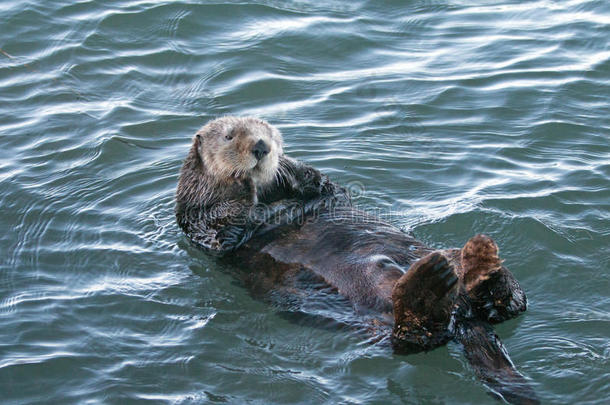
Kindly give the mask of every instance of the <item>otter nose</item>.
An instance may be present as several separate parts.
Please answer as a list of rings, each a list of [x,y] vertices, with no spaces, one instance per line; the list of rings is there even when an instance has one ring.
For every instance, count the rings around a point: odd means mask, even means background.
[[[253,153],[257,160],[261,160],[264,156],[268,154],[270,150],[268,145],[261,139],[256,143],[252,149],[252,153]]]

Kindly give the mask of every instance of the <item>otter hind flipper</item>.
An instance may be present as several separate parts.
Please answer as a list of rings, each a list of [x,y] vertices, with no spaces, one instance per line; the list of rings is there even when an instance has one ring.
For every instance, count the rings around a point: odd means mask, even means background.
[[[517,371],[501,341],[489,323],[478,318],[472,313],[470,299],[465,295],[461,295],[457,303],[450,329],[456,341],[461,344],[466,358],[477,377],[492,390],[492,394],[499,397],[512,404],[536,404],[540,403],[533,389],[522,375]]]
[[[402,352],[411,353],[423,350],[427,351],[444,344],[451,338],[448,328],[452,309],[458,290],[458,279],[453,267],[442,254],[435,252],[414,263],[411,267],[396,283],[392,292],[395,319],[392,340],[395,350]]]
[[[517,316],[526,310],[527,306],[527,299],[525,294],[518,282],[512,274],[506,267],[502,267],[501,271],[494,274],[487,280],[481,283],[469,292],[474,308],[482,319],[486,319],[490,323],[499,323]]]
[[[502,261],[500,259],[498,254],[499,250],[497,245],[490,237],[480,234],[471,238],[464,246],[461,250],[461,262],[464,273],[463,280],[466,290],[471,290],[472,288],[488,279],[491,275],[500,270]]]
[[[499,248],[492,239],[484,235],[476,235],[468,241],[461,250],[461,261],[464,273],[464,283],[473,305],[474,310],[478,312],[480,317],[492,323],[498,323],[514,317],[525,311],[527,306],[526,296],[518,282],[509,270],[504,266],[498,255]]]

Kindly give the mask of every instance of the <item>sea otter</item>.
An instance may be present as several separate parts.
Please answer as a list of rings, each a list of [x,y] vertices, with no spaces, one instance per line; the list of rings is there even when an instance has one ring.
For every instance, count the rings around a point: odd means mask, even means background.
[[[433,250],[400,229],[353,207],[348,192],[317,170],[284,155],[281,133],[274,127],[258,118],[229,116],[213,120],[196,133],[181,170],[176,196],[176,215],[178,223],[192,243],[245,269],[245,276],[251,284],[263,289],[287,288],[304,272],[311,273],[349,299],[357,310],[375,311],[380,322],[390,325],[392,345],[397,352],[406,353],[431,350],[453,339],[460,343],[476,375],[483,380],[494,393],[513,403],[537,403],[536,395],[513,365],[491,325],[516,316],[526,310],[526,297],[517,281],[499,257],[496,242],[484,235],[475,235],[460,249]]]

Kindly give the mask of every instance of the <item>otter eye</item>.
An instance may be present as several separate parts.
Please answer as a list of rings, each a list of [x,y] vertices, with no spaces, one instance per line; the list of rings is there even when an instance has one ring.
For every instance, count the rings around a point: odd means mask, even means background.
[[[230,141],[231,140],[235,137],[236,133],[235,129],[232,129],[225,137],[225,139]]]

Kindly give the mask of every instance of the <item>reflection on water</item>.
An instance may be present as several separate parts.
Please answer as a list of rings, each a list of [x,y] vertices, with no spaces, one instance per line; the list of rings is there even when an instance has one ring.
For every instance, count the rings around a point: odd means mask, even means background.
[[[492,401],[468,369],[455,345],[414,356],[394,356],[385,341],[371,338],[345,300],[322,288],[299,300],[293,297],[256,297],[236,281],[232,272],[186,244],[173,219],[173,197],[178,171],[194,131],[211,118],[224,114],[263,116],[283,131],[287,153],[317,166],[336,181],[357,188],[355,204],[386,216],[434,247],[461,246],[474,232],[487,232],[499,242],[503,256],[528,293],[531,309],[522,317],[497,327],[514,361],[532,379],[544,403],[598,403],[610,395],[608,330],[610,171],[610,50],[610,10],[605,1],[458,2],[375,2],[279,2],[195,4],[183,1],[154,3],[139,1],[25,3],[7,0],[0,5],[0,210],[2,260],[0,264],[0,391],[9,403],[99,401],[325,403],[478,403]]]

